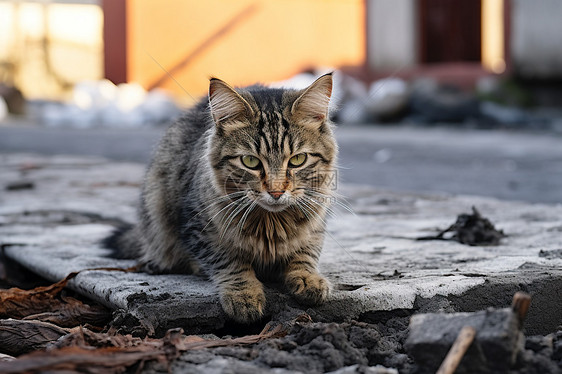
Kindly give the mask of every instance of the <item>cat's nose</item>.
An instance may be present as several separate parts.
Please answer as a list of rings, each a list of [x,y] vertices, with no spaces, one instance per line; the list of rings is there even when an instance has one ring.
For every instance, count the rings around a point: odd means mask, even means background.
[[[276,200],[277,200],[286,192],[284,191],[268,191],[269,194]]]

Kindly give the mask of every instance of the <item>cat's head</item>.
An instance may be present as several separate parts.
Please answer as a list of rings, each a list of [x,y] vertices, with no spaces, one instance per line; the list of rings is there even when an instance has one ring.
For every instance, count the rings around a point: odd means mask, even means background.
[[[306,215],[322,209],[328,204],[336,183],[335,163],[337,154],[337,148],[328,116],[329,104],[332,88],[332,73],[319,78],[307,88],[302,90],[277,89],[255,86],[244,89],[235,89],[219,79],[211,78],[209,93],[210,109],[216,128],[211,139],[210,160],[215,178],[215,187],[224,195],[229,194],[234,199],[244,199],[252,208],[259,207],[271,212],[280,212],[291,206],[298,207]]]

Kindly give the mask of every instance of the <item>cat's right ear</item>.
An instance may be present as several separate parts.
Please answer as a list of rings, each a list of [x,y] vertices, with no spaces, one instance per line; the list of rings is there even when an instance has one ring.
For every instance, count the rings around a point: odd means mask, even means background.
[[[209,100],[211,111],[214,121],[217,126],[231,126],[241,125],[249,119],[253,117],[253,110],[246,100],[230,86],[222,80],[215,78],[211,78],[209,89]]]

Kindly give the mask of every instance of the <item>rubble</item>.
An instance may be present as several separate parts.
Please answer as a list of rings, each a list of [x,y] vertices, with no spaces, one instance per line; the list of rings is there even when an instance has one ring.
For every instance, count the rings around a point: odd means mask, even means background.
[[[58,102],[30,102],[30,114],[36,117],[47,126],[70,126],[84,128],[108,126],[130,128],[130,127],[153,126],[169,122],[179,116],[180,109],[169,93],[157,89],[147,92],[140,85],[132,83],[115,85],[106,79],[99,81],[86,81],[78,83],[73,89],[72,98],[69,102],[62,103]]]
[[[422,366],[428,371],[436,371],[445,357],[463,326],[472,326],[476,331],[475,339],[462,361],[456,373],[471,373],[504,372],[514,365],[518,353],[523,346],[523,336],[519,329],[519,322],[517,316],[508,308],[496,310],[491,309],[473,313],[429,314],[420,314],[412,316],[410,323],[410,332],[405,344],[405,348],[418,364]]]
[[[373,117],[380,121],[386,121],[400,118],[407,110],[410,98],[410,88],[407,82],[398,78],[386,78],[374,82],[370,85],[368,93],[365,99],[365,104],[367,112]]]
[[[454,240],[460,243],[473,246],[480,245],[499,245],[501,239],[506,236],[501,229],[499,232],[487,218],[482,217],[478,210],[474,207],[472,207],[473,214],[460,214],[457,218],[456,222],[446,229],[441,231],[436,236],[427,236],[418,238],[418,240]],[[453,233],[449,238],[444,236],[448,233]]]
[[[341,124],[387,123],[442,124],[463,124],[467,126],[548,129],[557,130],[560,126],[560,114],[544,108],[538,110],[532,109],[532,93],[514,80],[504,80],[491,76],[486,76],[477,81],[474,91],[452,85],[440,83],[437,79],[427,77],[408,79],[392,76],[372,81],[365,81],[343,71],[336,71],[330,106],[331,116]],[[32,100],[27,103],[27,114],[50,127],[70,126],[80,128],[104,127],[133,128],[153,126],[168,123],[180,114],[180,109],[170,94],[163,90],[155,89],[148,92],[138,84],[132,83],[116,85],[106,80],[80,82],[73,87],[71,98],[68,102],[56,102]],[[302,72],[284,80],[270,83],[270,87],[279,88],[303,89],[314,81],[319,75],[336,70],[332,68],[320,68]],[[0,97],[0,119],[7,114],[7,110],[14,111],[12,102],[8,103],[6,110],[1,109],[3,104]],[[23,113],[25,101],[18,97],[18,113]]]
[[[440,85],[435,81],[431,79],[420,79],[413,83],[412,94],[410,99],[410,103],[412,112],[411,116],[422,123],[456,123],[478,118],[480,114],[477,98],[472,94],[461,90],[455,86]]]

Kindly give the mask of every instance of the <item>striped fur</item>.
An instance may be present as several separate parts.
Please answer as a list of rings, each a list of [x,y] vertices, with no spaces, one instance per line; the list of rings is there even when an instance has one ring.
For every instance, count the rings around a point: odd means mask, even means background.
[[[284,281],[288,289],[301,303],[314,304],[324,301],[330,292],[329,282],[317,272],[317,264],[323,243],[326,214],[332,193],[337,149],[327,115],[333,77],[328,73],[303,91],[277,89],[255,86],[236,90],[214,77],[210,82],[209,99],[200,103],[169,128],[161,141],[147,172],[142,192],[139,224],[132,228],[115,234],[108,242],[113,243],[125,257],[137,257],[151,269],[161,272],[174,271],[200,273],[209,277],[217,286],[223,308],[228,315],[241,322],[251,322],[262,317],[266,300],[260,279],[276,278]],[[259,158],[261,166],[255,169],[246,167],[241,157],[250,155]],[[302,166],[294,167],[289,164],[289,158],[306,152],[306,160]]]

